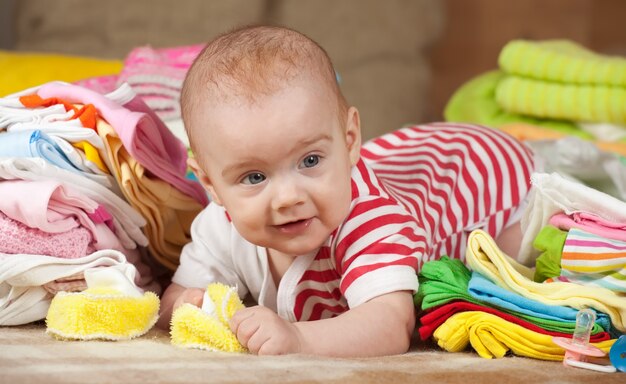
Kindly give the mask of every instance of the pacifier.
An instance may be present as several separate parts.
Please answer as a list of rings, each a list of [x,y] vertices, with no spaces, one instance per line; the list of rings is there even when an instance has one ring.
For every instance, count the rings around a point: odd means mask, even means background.
[[[575,328],[572,339],[561,337],[552,337],[554,343],[566,350],[563,362],[564,365],[569,366],[588,369],[607,373],[616,372],[616,367],[612,365],[612,361],[605,357],[606,353],[598,348],[589,343],[591,331],[596,319],[596,315],[594,311],[590,309],[582,309],[577,313]],[[624,361],[623,352],[620,358]],[[623,343],[626,344],[626,338]]]

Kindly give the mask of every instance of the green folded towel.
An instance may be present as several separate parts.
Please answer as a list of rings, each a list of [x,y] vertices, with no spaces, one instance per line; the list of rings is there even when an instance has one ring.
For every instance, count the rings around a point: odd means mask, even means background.
[[[419,284],[418,292],[414,296],[414,303],[419,306],[424,310],[441,305],[453,300],[462,300],[478,304],[482,303],[470,295],[468,291],[468,285],[471,278],[471,273],[465,265],[458,259],[451,259],[447,256],[443,256],[438,260],[431,261],[424,263],[418,276]]]
[[[498,58],[499,67],[508,74],[543,80],[573,84],[603,85],[621,87],[626,87],[626,59],[622,57],[603,55],[595,53],[571,41],[565,40],[547,40],[538,42],[521,40],[513,40],[505,45]]]
[[[599,122],[621,124],[626,124],[626,88],[602,85],[590,85],[568,84],[539,80],[511,75],[501,79],[497,85],[495,98],[498,105],[508,112],[534,116],[542,118],[561,119],[585,122]]]
[[[497,104],[495,97],[495,91],[498,84],[505,76],[504,72],[493,70],[477,76],[461,86],[452,96],[445,107],[444,114],[445,121],[473,123],[497,128],[506,124],[517,123],[524,123],[544,127],[556,131],[586,139],[593,139],[592,135],[582,130],[571,122],[548,119],[543,119],[506,112]]]
[[[414,303],[424,311],[447,303],[453,300],[462,300],[481,305],[486,305],[480,300],[476,299],[468,293],[468,287],[472,272],[459,259],[451,259],[447,256],[443,256],[438,260],[427,261],[423,266],[418,276],[419,282],[419,290],[414,296]],[[547,330],[566,333],[573,333],[575,329],[575,323],[539,318],[535,316],[504,309],[499,309],[505,312],[537,325]],[[592,330],[592,334],[605,331],[601,326],[595,323]]]
[[[536,266],[533,280],[536,282],[544,282],[546,279],[560,276],[561,272],[561,257],[564,245],[567,235],[567,231],[563,231],[552,225],[547,225],[542,228],[533,241],[533,247],[542,252],[536,260]]]

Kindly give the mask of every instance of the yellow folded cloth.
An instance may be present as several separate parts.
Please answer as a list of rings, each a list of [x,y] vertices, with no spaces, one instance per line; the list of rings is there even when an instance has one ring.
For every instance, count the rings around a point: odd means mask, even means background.
[[[508,112],[543,118],[560,119],[583,122],[626,124],[626,87],[620,87],[604,85],[592,85],[568,83],[560,83],[510,75],[499,82],[496,88],[496,100],[499,106]]]
[[[128,152],[114,128],[103,119],[98,116],[97,123],[98,135],[102,138],[105,147],[100,153],[101,159],[107,159],[111,172],[126,199],[147,221],[144,232],[150,241],[148,247],[153,258],[161,265],[173,271],[178,267],[182,247],[191,241],[189,229],[193,220],[202,209],[202,205],[191,196],[181,191],[171,184],[154,176]]]
[[[171,322],[171,338],[172,344],[180,347],[201,349],[213,351],[232,352],[243,352],[247,351],[239,342],[235,334],[230,330],[228,322],[237,310],[245,307],[239,298],[236,289],[219,283],[213,283],[208,286],[204,296],[202,309],[190,304],[184,304],[174,311]]]
[[[110,172],[100,156],[100,154],[97,149],[93,145],[86,141],[80,141],[72,143],[73,146],[80,149],[84,152],[86,159],[90,161],[96,165],[100,170],[110,175]]]
[[[0,50],[0,97],[51,81],[61,81],[72,82],[92,77],[118,74],[122,69],[124,63],[120,60],[111,60],[77,56],[42,53],[23,53],[4,51]]]
[[[88,288],[81,292],[58,292],[51,302],[46,319],[47,328],[46,332],[59,339],[82,340],[102,339],[107,340],[120,340],[131,339],[145,334],[157,322],[160,300],[153,292],[141,293],[137,287],[132,282],[135,276],[128,276],[114,267],[86,270],[84,275]]]
[[[440,347],[450,352],[456,352],[463,351],[470,344],[482,358],[503,358],[509,350],[517,355],[544,360],[562,360],[566,351],[552,342],[552,336],[538,333],[513,323],[507,321],[495,315],[480,311],[468,311],[455,314],[449,318],[435,330],[433,336]],[[592,344],[608,353],[615,339]]]
[[[592,308],[609,315],[613,326],[622,332],[626,332],[626,295],[602,287],[586,286],[565,282],[539,283],[533,281],[533,270],[519,263],[501,251],[491,236],[482,230],[475,230],[468,236],[468,244],[466,252],[466,262],[470,268],[486,277],[502,288],[509,290],[529,299],[538,301],[545,304],[567,306],[578,309]]]
[[[531,78],[571,84],[592,84],[619,87],[626,87],[626,58],[597,54],[572,41],[566,40],[548,40],[542,41],[512,40],[503,47],[498,58],[499,67],[506,73]]]

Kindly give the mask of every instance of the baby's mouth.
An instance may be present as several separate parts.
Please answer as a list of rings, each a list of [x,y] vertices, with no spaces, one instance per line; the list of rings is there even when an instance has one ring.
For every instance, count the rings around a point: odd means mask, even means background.
[[[275,226],[281,232],[287,234],[297,234],[302,232],[306,230],[310,225],[312,221],[313,218],[303,219],[290,222],[283,224]]]

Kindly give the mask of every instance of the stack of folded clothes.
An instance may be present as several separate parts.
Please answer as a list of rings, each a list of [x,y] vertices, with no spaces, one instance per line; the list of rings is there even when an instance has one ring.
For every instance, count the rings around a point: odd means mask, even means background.
[[[618,141],[626,138],[626,58],[597,54],[571,41],[564,40],[531,41],[515,40],[505,45],[499,55],[499,69],[478,76],[459,88],[448,102],[444,113],[446,120],[471,122],[499,128],[511,123],[523,123],[543,127],[550,131],[555,131],[584,138],[605,141]]]
[[[158,117],[126,83],[107,95],[73,84],[51,82],[0,99],[0,256],[0,325],[21,324],[44,318],[52,297],[59,291],[81,291],[87,288],[84,274],[91,268],[115,267],[121,264],[133,271],[126,274],[139,288],[159,292],[160,288],[154,277],[175,270],[182,247],[189,242],[191,221],[209,201],[201,184],[186,177],[187,150]]]
[[[597,310],[597,319],[592,329],[590,343],[607,352],[619,335],[626,330],[626,305],[624,299],[614,294],[602,295],[608,291],[599,289],[588,295],[586,288],[570,283],[536,283],[524,275],[525,269],[500,252],[489,235],[477,229],[470,235],[467,261],[473,265],[471,271],[459,260],[453,260],[446,257],[425,263],[419,275],[420,286],[414,302],[421,308],[418,331],[423,340],[432,337],[440,347],[450,352],[460,352],[471,346],[482,358],[498,358],[506,356],[510,352],[516,355],[546,360],[562,360],[565,351],[551,341],[553,336],[572,338],[576,324],[577,309],[588,307]]]
[[[438,260],[426,262],[419,273],[419,290],[414,297],[415,304],[420,309],[418,331],[423,341],[432,337],[445,350],[453,352],[464,350],[470,345],[480,356],[487,358],[502,357],[510,353],[545,360],[562,360],[566,351],[552,342],[552,337],[573,338],[578,310],[589,308],[596,312],[596,320],[591,330],[590,343],[607,352],[618,337],[626,333],[626,290],[623,283],[626,275],[623,240],[626,235],[626,203],[584,185],[566,179],[557,174],[534,173],[531,178],[534,189],[522,220],[524,235],[519,256],[514,259],[503,253],[489,234],[477,229],[469,235],[465,263],[443,256]],[[536,261],[536,266],[526,266]]]

